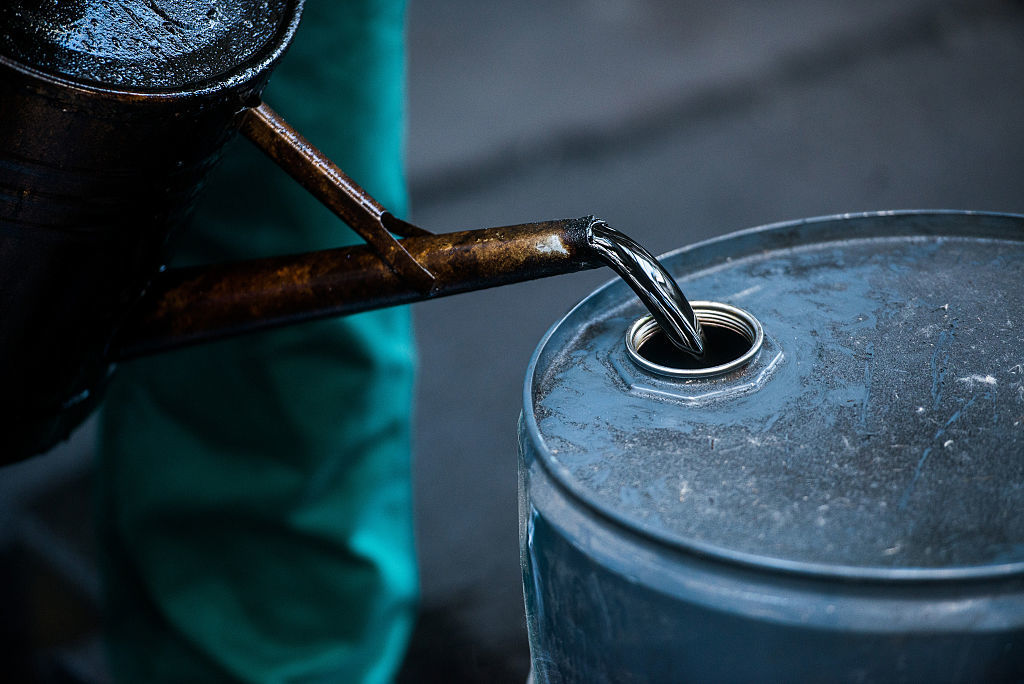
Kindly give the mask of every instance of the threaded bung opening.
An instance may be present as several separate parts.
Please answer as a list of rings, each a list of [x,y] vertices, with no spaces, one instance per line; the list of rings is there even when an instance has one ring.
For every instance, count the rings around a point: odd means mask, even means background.
[[[757,354],[763,342],[763,331],[759,322],[748,312],[733,306],[716,302],[699,301],[690,303],[704,333],[706,353],[701,357],[695,357],[675,347],[651,315],[643,316],[632,324],[626,336],[626,346],[631,359],[642,369],[659,375],[681,378],[707,378],[727,373],[745,365]]]

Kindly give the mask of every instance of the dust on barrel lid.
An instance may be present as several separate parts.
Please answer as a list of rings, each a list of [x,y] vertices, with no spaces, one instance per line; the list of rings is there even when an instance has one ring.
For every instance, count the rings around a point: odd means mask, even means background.
[[[216,81],[246,80],[282,54],[296,26],[301,2],[295,0],[18,0],[0,3],[0,56],[32,69],[80,83],[128,91],[174,90],[199,86]]]
[[[889,212],[824,218],[753,229],[679,250],[662,261],[688,294],[739,306],[761,321],[765,341],[755,358],[739,369],[714,378],[672,379],[644,371],[626,353],[623,334],[644,311],[623,282],[611,282],[587,298],[551,329],[535,353],[526,378],[524,426],[540,462],[578,501],[636,533],[682,550],[764,568],[851,577],[929,579],[1013,574],[1024,571],[1024,226],[1021,216],[959,212]]]

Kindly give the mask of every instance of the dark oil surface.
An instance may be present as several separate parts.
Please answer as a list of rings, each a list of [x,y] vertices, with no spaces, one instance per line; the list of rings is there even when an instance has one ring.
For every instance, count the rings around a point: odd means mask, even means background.
[[[280,30],[298,8],[296,0],[105,0],[0,0],[0,55],[48,73],[87,82],[129,89],[177,89],[194,86],[230,74],[275,48],[285,39]]]
[[[706,324],[702,324],[705,341],[705,352],[702,358],[698,358],[684,352],[671,343],[659,327],[638,350],[641,356],[653,363],[670,368],[685,369],[699,369],[715,367],[732,361],[740,357],[750,349],[751,343],[746,336],[727,328]]]

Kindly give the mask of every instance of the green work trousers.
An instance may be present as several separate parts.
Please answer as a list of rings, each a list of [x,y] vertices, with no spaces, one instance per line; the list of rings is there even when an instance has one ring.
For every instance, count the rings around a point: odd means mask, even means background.
[[[252,335],[124,364],[118,371],[104,407],[98,465],[98,518],[111,670],[117,682],[378,682],[391,680],[400,663],[411,627],[417,587],[412,531],[410,437],[414,355],[408,310],[391,309]],[[271,79],[264,99],[395,214],[404,214],[406,202],[402,164],[404,51],[404,2],[388,0],[308,0],[295,42]],[[243,139],[235,139],[211,177],[193,221],[177,238],[174,264],[211,262],[333,247],[352,241],[351,231]]]

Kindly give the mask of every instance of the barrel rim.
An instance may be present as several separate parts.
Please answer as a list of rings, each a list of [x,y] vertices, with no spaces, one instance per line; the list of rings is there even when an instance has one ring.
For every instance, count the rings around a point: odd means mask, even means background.
[[[549,328],[531,355],[523,384],[523,417],[526,435],[539,456],[536,460],[550,476],[553,483],[573,500],[636,535],[680,551],[760,570],[794,575],[864,581],[885,581],[927,582],[995,579],[1024,574],[1024,561],[984,565],[931,568],[891,568],[806,562],[734,550],[727,547],[693,539],[686,539],[644,528],[626,516],[597,501],[589,500],[578,491],[569,470],[555,463],[537,424],[533,401],[534,380],[542,357],[551,338],[580,309],[620,281],[614,277],[585,297]],[[951,218],[972,216],[1015,221],[1024,226],[1024,214],[971,210],[923,209],[843,213],[767,224],[737,231],[684,246],[658,256],[659,260],[700,251],[712,251],[726,243],[732,244],[741,239],[770,239],[787,231],[802,229],[802,242],[790,246],[815,245],[844,240],[919,236],[920,232],[889,232],[827,237],[831,226],[854,219],[866,220],[893,217],[908,218]],[[1024,229],[1017,238],[1024,243]],[[697,263],[693,270],[708,268]],[[808,239],[816,236],[827,238],[815,241]],[[772,249],[781,249],[787,246],[775,244]],[[750,255],[744,250],[740,258]],[[947,237],[961,237],[959,233]]]

